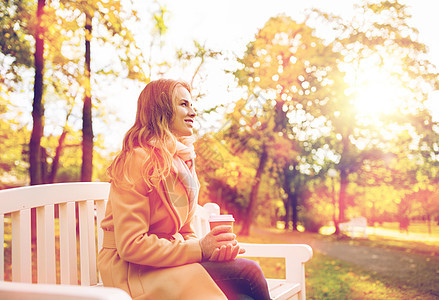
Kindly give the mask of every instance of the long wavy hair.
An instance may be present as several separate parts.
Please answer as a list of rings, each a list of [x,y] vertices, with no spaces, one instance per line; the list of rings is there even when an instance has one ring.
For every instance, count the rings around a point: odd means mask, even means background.
[[[107,173],[112,181],[117,185],[124,183],[128,183],[128,187],[132,187],[134,183],[132,178],[128,174],[128,166],[127,162],[132,154],[134,149],[139,147],[145,150],[148,154],[142,169],[142,176],[149,190],[157,186],[159,182],[169,176],[172,168],[172,158],[175,151],[176,143],[176,138],[168,128],[174,116],[175,109],[174,100],[176,96],[176,87],[182,86],[191,92],[190,86],[184,81],[168,79],[160,79],[148,83],[139,96],[137,104],[137,109],[135,123],[127,132],[124,137],[121,151],[119,152],[107,170]]]

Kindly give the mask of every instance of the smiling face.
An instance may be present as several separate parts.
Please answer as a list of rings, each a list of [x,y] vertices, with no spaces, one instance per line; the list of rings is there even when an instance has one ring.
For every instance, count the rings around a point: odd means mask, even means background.
[[[169,128],[173,134],[177,137],[185,136],[189,136],[193,134],[193,129],[194,119],[196,115],[194,110],[191,96],[188,90],[179,84],[175,89],[173,95],[174,107],[174,111],[173,118],[170,123]]]

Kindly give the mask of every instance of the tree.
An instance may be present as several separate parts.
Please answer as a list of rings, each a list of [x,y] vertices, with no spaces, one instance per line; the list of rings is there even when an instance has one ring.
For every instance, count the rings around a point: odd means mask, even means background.
[[[29,133],[24,125],[23,127],[16,119],[18,114],[16,110],[11,109],[12,104],[2,97],[0,95],[0,142],[2,150],[0,154],[0,189],[21,185],[26,183],[26,177],[28,173],[28,164],[22,160],[22,154],[27,146]]]
[[[177,52],[177,59],[185,64],[186,63],[196,64],[196,67],[192,74],[191,79],[189,83],[191,87],[197,86],[199,89],[202,85],[201,83],[207,74],[203,74],[201,71],[202,68],[206,63],[209,59],[215,59],[221,56],[223,54],[219,51],[216,51],[206,47],[206,45],[202,45],[199,41],[193,40],[195,50],[191,51],[180,49]],[[196,100],[204,96],[204,95],[201,91],[197,91],[199,92],[192,97]],[[196,78],[199,77],[200,79],[196,85]]]
[[[35,70],[34,93],[32,116],[33,120],[33,127],[29,147],[30,179],[31,185],[34,185],[43,183],[42,172],[42,162],[41,139],[43,135],[44,121],[44,113],[43,94],[44,86],[43,82],[44,62],[44,30],[45,26],[43,22],[44,8],[46,4],[44,0],[38,0],[38,5],[36,15],[36,27],[34,36],[35,40],[35,52],[34,56]]]
[[[300,178],[308,174],[315,173],[312,162],[301,163],[300,153],[304,155],[303,148],[318,137],[315,123],[321,123],[322,106],[327,102],[331,84],[330,75],[335,77],[339,73],[336,66],[338,56],[315,35],[313,29],[304,24],[297,23],[285,15],[271,18],[257,34],[254,41],[247,46],[247,50],[243,58],[238,60],[243,66],[234,73],[240,85],[246,87],[250,94],[256,92],[267,98],[263,111],[256,115],[257,121],[261,127],[265,126],[267,130],[263,131],[258,128],[254,132],[256,140],[263,141],[269,137],[270,142],[259,149],[275,148],[282,140],[284,147],[284,156],[276,155],[272,157],[273,163],[278,165],[279,183],[287,195],[285,211],[293,218],[293,222],[297,227],[297,209],[299,200],[306,189],[306,180]],[[258,152],[261,158],[265,157],[262,152]],[[266,137],[262,138],[258,135],[263,133]],[[240,126],[238,126],[233,130],[238,131]],[[322,168],[316,167],[317,171]],[[271,114],[271,118],[266,117]]]
[[[407,127],[420,128],[432,134],[433,123],[423,104],[426,99],[426,92],[434,86],[437,77],[432,66],[426,58],[426,47],[416,41],[417,30],[408,25],[409,15],[405,6],[396,1],[381,1],[357,6],[357,12],[352,20],[347,21],[335,16],[318,12],[327,21],[326,25],[335,28],[336,38],[332,41],[333,49],[345,57],[340,66],[347,73],[346,80],[350,85],[350,89],[339,89],[332,99],[326,115],[330,120],[335,137],[331,144],[331,149],[340,159],[334,166],[338,171],[340,184],[339,193],[339,221],[344,221],[346,217],[345,212],[347,208],[347,191],[354,174],[362,168],[365,162],[384,158],[385,153],[397,153],[402,147],[393,147],[395,141],[385,137],[391,134],[396,135]],[[380,107],[368,115],[364,113],[365,108],[372,106],[371,100],[377,100],[375,108]],[[358,105],[364,103],[361,107],[362,111],[358,109]],[[372,90],[380,93],[370,94]]]
[[[0,112],[1,116],[0,125],[0,142],[2,146],[2,153],[0,156],[0,188],[3,188],[25,183],[28,170],[27,161],[23,163],[22,154],[27,148],[29,141],[29,133],[25,126],[19,122],[20,113],[16,104],[11,102],[11,95],[15,90],[20,88],[22,77],[20,76],[23,69],[32,67],[34,63],[33,56],[33,51],[28,37],[31,33],[28,29],[28,23],[34,23],[34,17],[35,6],[33,2],[29,1],[1,1],[0,6],[0,106]]]
[[[81,118],[78,107],[87,95],[91,97],[84,116],[87,121],[84,128],[88,128],[88,157],[98,154],[89,146],[99,142],[99,132],[94,134],[91,125],[91,117],[100,122],[107,122],[103,116],[105,103],[102,91],[104,83],[126,78],[146,83],[149,79],[142,70],[145,65],[142,52],[137,46],[129,26],[135,25],[139,20],[131,2],[117,3],[105,1],[46,1],[44,12],[44,36],[44,55],[46,76],[43,76],[43,90],[45,99],[34,113],[47,111],[44,122],[46,129],[40,139],[41,152],[48,155],[43,158],[40,182],[48,182],[57,181],[56,176],[58,169],[65,173],[61,161],[68,158],[60,159],[64,152],[64,148],[76,147],[69,135],[76,138],[77,120]],[[0,59],[6,73],[2,72],[0,80],[2,97],[4,91],[14,93],[20,90],[19,84],[23,84],[23,90],[29,90],[25,84],[20,82],[23,68],[33,68],[32,41],[28,36],[34,33],[35,18],[32,14],[37,4],[30,1],[8,1],[0,4],[1,11],[0,26],[1,35],[0,44],[1,50]],[[94,48],[98,54],[104,48],[112,54],[104,62],[92,63],[96,56],[91,55],[85,60],[84,48],[77,43],[81,40],[86,40],[85,30],[85,14],[81,13],[86,7],[94,7],[92,24],[96,24],[92,38],[89,34],[87,42],[91,51],[85,51],[92,54]],[[33,157],[40,157],[34,150],[24,149],[24,153]],[[90,82],[86,84],[87,65],[89,65]],[[60,104],[65,101],[65,121]],[[91,159],[84,165],[89,167],[87,173],[91,174]],[[35,125],[34,133],[44,132]],[[56,139],[59,145],[53,144]],[[160,21],[158,16],[155,20]]]
[[[0,37],[0,44],[1,60],[3,73],[0,82],[1,86],[6,86],[6,90],[11,90],[11,83],[15,83],[21,79],[19,69],[22,67],[33,67],[33,50],[28,38],[26,36],[32,33],[28,30],[29,23],[33,21],[32,11],[35,11],[34,4],[30,1],[14,1],[4,1],[0,3]],[[5,58],[9,58],[7,63]]]
[[[250,188],[246,209],[246,213],[243,217],[243,221],[240,233],[242,235],[249,235],[251,225],[257,213],[258,203],[259,188],[268,160],[268,146],[272,138],[271,134],[274,122],[272,116],[268,115],[260,115],[264,111],[263,106],[264,98],[257,95],[251,95],[250,97],[241,99],[236,105],[234,110],[228,117],[231,121],[229,125],[225,130],[224,137],[230,147],[230,152],[234,155],[245,159],[251,155],[256,157],[256,161],[252,164],[255,171]]]
[[[81,181],[91,181],[92,177],[93,153],[93,138],[92,115],[91,85],[91,46],[90,46],[92,34],[92,15],[95,10],[91,7],[86,7],[85,10],[85,75],[84,73],[85,81],[85,89],[83,111],[83,124],[82,131],[83,135],[82,150],[82,158]]]
[[[99,101],[92,91],[92,85],[98,86],[97,79],[92,80],[92,73],[97,78],[105,80],[103,76],[117,77],[119,64],[127,69],[127,77],[131,79],[145,81],[147,80],[141,71],[141,65],[144,61],[129,29],[123,21],[131,17],[120,18],[121,15],[125,16],[121,3],[117,4],[96,0],[94,1],[65,1],[57,11],[62,13],[56,13],[58,21],[64,25],[64,30],[75,36],[82,36],[85,44],[83,55],[84,69],[77,66],[70,68],[60,68],[61,75],[67,77],[82,89],[83,95],[82,120],[82,152],[81,181],[91,181],[93,173],[94,136],[93,127],[93,108]],[[92,38],[97,42],[111,45],[117,52],[119,60],[114,66],[108,67],[112,63],[105,65],[102,69],[96,68],[92,71]],[[93,31],[93,19],[100,20],[100,25]],[[59,141],[63,143],[63,135],[68,133],[64,129]],[[78,17],[72,18],[79,11],[84,19]],[[60,144],[56,153],[60,153],[63,144]],[[67,39],[61,47],[70,44]],[[80,63],[79,55],[73,59]],[[59,63],[65,62],[64,58],[60,58]],[[131,11],[132,15],[136,15],[136,11]],[[72,114],[68,113],[67,118]],[[70,18],[65,18],[66,14]],[[56,167],[51,169],[56,171]]]
[[[224,136],[228,134],[227,130],[221,130],[214,133],[209,133],[204,135],[196,142],[197,160],[197,168],[201,184],[204,188],[200,191],[200,198],[201,204],[208,202],[218,203],[224,210],[233,213],[237,223],[241,224],[247,215],[248,197],[251,187],[246,183],[251,182],[255,175],[254,165],[259,159],[250,154],[243,156],[236,152],[232,152],[233,140],[231,145],[229,140]]]

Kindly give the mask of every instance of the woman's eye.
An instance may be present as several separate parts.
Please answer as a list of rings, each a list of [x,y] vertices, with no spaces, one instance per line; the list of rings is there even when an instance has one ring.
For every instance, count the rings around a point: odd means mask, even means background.
[[[187,106],[187,104],[188,103],[184,102],[180,104],[183,106]]]

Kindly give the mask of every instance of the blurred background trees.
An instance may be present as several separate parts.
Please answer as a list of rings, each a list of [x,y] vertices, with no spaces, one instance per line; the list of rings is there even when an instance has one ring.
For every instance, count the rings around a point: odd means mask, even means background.
[[[284,14],[272,16],[258,31],[240,56],[221,49],[214,49],[199,41],[169,54],[166,37],[169,27],[169,9],[159,1],[152,1],[140,17],[139,8],[130,1],[29,1],[9,1],[0,2],[0,135],[2,150],[0,157],[0,187],[69,181],[107,180],[105,170],[117,150],[107,145],[113,131],[121,122],[119,111],[125,100],[121,99],[116,108],[109,104],[117,91],[133,87],[140,88],[150,80],[160,77],[184,77],[193,85],[200,123],[197,145],[197,167],[203,187],[200,202],[214,201],[235,215],[241,224],[241,234],[248,234],[252,224],[316,231],[324,224],[337,224],[357,215],[366,216],[370,222],[399,221],[403,230],[411,219],[422,218],[433,224],[438,217],[439,125],[426,103],[430,94],[438,88],[438,70],[430,61],[426,46],[419,42],[417,29],[411,26],[409,9],[398,1],[363,2],[356,6],[353,18],[347,19],[315,9],[306,12],[304,20],[299,22]],[[224,72],[233,79],[229,87],[230,94],[239,95],[231,104],[215,103],[209,107],[203,104],[210,92],[205,83],[210,74],[221,63]],[[33,101],[33,112],[23,109]],[[212,122],[214,114],[220,115],[219,122]]]

